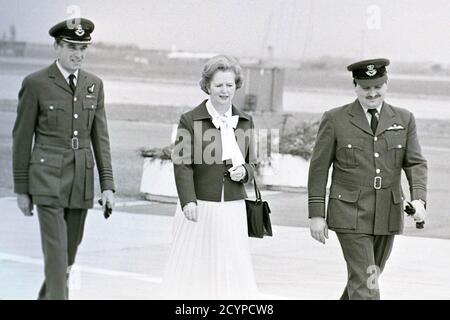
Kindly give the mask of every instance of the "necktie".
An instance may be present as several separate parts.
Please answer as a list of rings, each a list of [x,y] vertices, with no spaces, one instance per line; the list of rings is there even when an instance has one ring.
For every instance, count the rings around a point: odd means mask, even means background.
[[[76,86],[74,80],[76,78],[74,74],[70,74],[68,78],[69,78],[69,82],[70,90],[71,88],[73,95],[75,92]]]
[[[378,123],[378,119],[377,116],[378,112],[376,108],[374,109],[368,109],[368,111],[371,115],[371,121],[370,125],[373,132],[375,134],[377,127]]]

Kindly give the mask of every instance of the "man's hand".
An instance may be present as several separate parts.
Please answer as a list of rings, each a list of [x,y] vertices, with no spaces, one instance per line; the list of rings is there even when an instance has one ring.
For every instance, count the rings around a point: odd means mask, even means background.
[[[415,214],[411,217],[413,217],[415,222],[424,222],[426,217],[426,211],[423,202],[420,200],[412,200],[411,203],[416,211]]]
[[[17,199],[17,203],[19,208],[25,216],[33,216],[33,212],[32,211],[33,205],[31,199],[31,197],[27,194],[16,194]]]
[[[194,202],[188,202],[183,208],[183,213],[188,220],[190,221],[197,222],[198,217],[197,210],[197,204]]]
[[[242,165],[238,165],[240,166],[230,168],[229,171],[231,180],[238,182],[245,178],[246,174],[246,170],[244,166]]]
[[[311,236],[318,241],[324,244],[325,244],[325,238],[328,239],[328,227],[326,222],[324,218],[322,217],[312,217],[310,223],[310,228]]]
[[[105,207],[107,206],[112,209],[114,209],[115,205],[115,201],[114,194],[112,190],[106,190],[102,192],[102,198],[101,196],[102,202],[102,207],[103,211],[105,211]]]

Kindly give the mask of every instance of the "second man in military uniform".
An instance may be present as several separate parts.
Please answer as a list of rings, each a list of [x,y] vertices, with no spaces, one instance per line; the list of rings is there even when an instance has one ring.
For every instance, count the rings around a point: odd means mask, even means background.
[[[309,169],[308,190],[309,216],[311,220],[311,236],[324,244],[328,234],[328,227],[336,232],[347,265],[348,279],[341,299],[379,299],[378,277],[384,267],[393,247],[394,235],[401,233],[403,228],[403,198],[401,186],[401,171],[405,171],[410,187],[410,196],[416,212],[413,218],[421,223],[425,218],[425,210],[427,175],[427,163],[422,155],[417,135],[415,119],[411,112],[388,104],[385,100],[387,88],[387,74],[386,67],[390,64],[388,59],[371,59],[357,62],[348,66],[348,70],[352,72],[357,99],[351,103],[325,112],[321,121]],[[325,208],[326,188],[330,165],[333,169],[327,214]]]

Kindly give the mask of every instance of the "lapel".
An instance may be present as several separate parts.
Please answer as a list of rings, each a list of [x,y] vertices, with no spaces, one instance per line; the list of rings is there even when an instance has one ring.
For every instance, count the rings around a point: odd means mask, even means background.
[[[383,105],[380,113],[378,127],[377,125],[376,136],[377,136],[384,132],[388,128],[394,123],[396,123],[396,118],[395,113],[391,106],[383,101]]]
[[[245,137],[247,136],[247,131],[245,130],[250,130],[250,118],[233,105],[232,108],[232,115],[237,115],[239,116],[239,120],[236,129],[238,129],[244,133]],[[235,134],[238,145],[241,152],[245,159],[246,153],[246,147],[245,142],[248,140],[245,138],[240,138],[236,136],[236,132],[235,130]],[[254,132],[250,132],[251,135]],[[238,133],[241,134],[242,136],[242,133]]]
[[[72,95],[72,90],[71,90],[69,85],[59,70],[57,66],[56,61],[49,67],[48,72],[49,79],[50,78],[52,78],[54,83],[61,88],[66,91],[71,95]]]
[[[202,103],[195,108],[193,110],[193,120],[196,121],[200,120],[204,120],[208,119],[211,120],[211,117],[208,112],[206,106],[206,101],[208,100],[204,100]]]
[[[76,86],[75,95],[80,95],[78,94],[82,91],[86,84],[87,80],[87,76],[85,72],[83,70],[79,69],[78,76],[77,84]],[[86,95],[87,91],[82,95],[83,99],[85,95]]]
[[[369,134],[373,136],[373,133],[371,128],[370,127],[366,117],[364,113],[364,111],[360,104],[358,100],[356,99],[351,105],[349,110],[349,114],[351,117],[350,122],[357,127]]]
[[[237,115],[239,116],[239,120],[241,120],[241,119],[250,120],[250,118],[245,114],[233,105],[232,106],[232,115]],[[240,121],[238,123],[239,126]]]

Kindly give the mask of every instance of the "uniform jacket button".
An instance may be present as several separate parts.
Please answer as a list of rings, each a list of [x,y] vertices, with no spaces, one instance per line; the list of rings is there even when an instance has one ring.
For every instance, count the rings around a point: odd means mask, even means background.
[[[41,163],[45,162],[45,160],[46,159],[42,158],[40,160]]]
[[[348,148],[352,148],[352,145],[350,144],[348,144]]]
[[[342,196],[341,195],[340,193],[338,196],[338,197],[340,200]]]
[[[375,158],[378,158],[379,157],[379,153],[376,152],[374,155]]]
[[[48,107],[50,108],[48,109],[53,110],[54,108],[54,106],[52,105]]]

